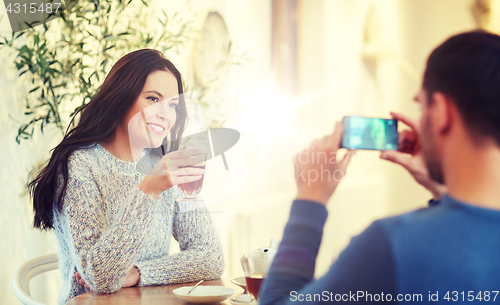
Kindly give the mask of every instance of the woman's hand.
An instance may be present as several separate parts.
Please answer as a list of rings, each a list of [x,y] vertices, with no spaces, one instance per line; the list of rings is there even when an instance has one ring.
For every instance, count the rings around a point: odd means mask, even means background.
[[[447,188],[446,186],[435,181],[430,176],[423,153],[420,138],[420,127],[417,122],[401,114],[391,112],[392,117],[400,121],[409,126],[412,130],[405,130],[399,133],[398,151],[383,151],[380,156],[381,158],[403,166],[413,177],[416,181],[432,193],[434,199],[439,200],[442,194],[447,193]]]
[[[308,200],[317,202],[322,204],[326,204],[341,180],[345,175],[347,166],[353,154],[350,150],[341,161],[337,161],[337,152],[340,147],[342,131],[342,126],[340,122],[336,122],[334,133],[314,141],[305,149],[297,154],[294,159],[298,191],[297,200]]]
[[[194,166],[201,166],[205,165],[205,161],[199,156],[201,152],[193,149],[188,149],[171,152],[165,155],[148,174],[139,185],[139,189],[154,198],[158,198],[160,194],[175,185],[182,184],[199,180],[205,172],[205,169],[201,168],[197,168]]]
[[[73,277],[74,277],[74,278],[80,285],[84,285],[85,288],[90,290],[89,286],[85,283],[84,279],[80,276],[79,272],[76,272]]]
[[[135,265],[133,267],[126,276],[122,288],[125,288],[134,286],[138,284],[140,280],[140,274],[138,269]],[[89,286],[86,284],[83,278],[82,279],[80,275],[78,272],[74,274],[74,278],[79,284],[84,285],[85,288],[90,290]]]
[[[200,157],[201,151],[198,150],[188,149],[184,150],[176,151],[167,154],[163,157],[164,161],[163,162],[167,164],[169,174],[173,185],[183,184],[201,179],[201,177],[205,172],[205,168],[197,168],[204,166],[206,163],[202,157]]]

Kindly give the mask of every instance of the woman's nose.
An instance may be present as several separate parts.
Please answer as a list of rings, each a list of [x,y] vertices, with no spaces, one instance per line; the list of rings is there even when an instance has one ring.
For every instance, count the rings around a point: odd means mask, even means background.
[[[166,115],[164,111],[159,111],[156,116],[158,119],[164,120],[166,119]]]
[[[157,110],[157,115],[156,113],[157,118],[164,120],[167,118],[167,114],[166,103],[160,102],[158,106],[159,106]]]

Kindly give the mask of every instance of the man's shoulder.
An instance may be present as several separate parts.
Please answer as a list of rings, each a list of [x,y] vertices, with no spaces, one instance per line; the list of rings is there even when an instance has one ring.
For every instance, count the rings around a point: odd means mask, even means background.
[[[418,209],[404,214],[403,214],[382,219],[376,221],[376,224],[382,228],[390,238],[405,238],[415,234],[419,235],[424,234],[438,234],[441,227],[453,225],[453,223],[458,224],[456,211],[442,205],[437,205]]]
[[[420,208],[413,211],[398,215],[385,218],[379,220],[382,226],[386,226],[390,227],[394,226],[396,227],[417,225],[420,224],[436,221],[446,213],[446,210],[439,206],[432,206],[428,207]]]

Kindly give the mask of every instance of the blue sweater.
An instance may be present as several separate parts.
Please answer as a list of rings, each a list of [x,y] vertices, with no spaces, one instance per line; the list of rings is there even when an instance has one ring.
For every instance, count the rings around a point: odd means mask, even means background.
[[[288,223],[276,257],[260,292],[260,305],[292,304],[299,303],[315,304],[339,301],[343,303],[375,302],[380,303],[455,303],[477,303],[500,304],[500,211],[474,207],[445,195],[439,204],[402,215],[376,221],[358,236],[354,237],[324,277],[313,280],[316,256],[318,252],[327,215],[326,207],[317,203],[306,201],[294,201]]]

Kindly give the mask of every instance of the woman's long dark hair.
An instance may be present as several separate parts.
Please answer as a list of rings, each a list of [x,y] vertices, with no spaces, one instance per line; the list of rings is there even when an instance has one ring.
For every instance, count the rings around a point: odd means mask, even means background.
[[[177,119],[170,132],[170,140],[169,151],[177,150],[183,132],[185,128],[187,116],[186,106],[183,94],[183,87],[180,73],[170,61],[164,58],[161,52],[149,49],[142,49],[128,54],[119,59],[112,68],[96,95],[75,114],[69,126],[72,126],[76,116],[80,113],[80,119],[76,127],[67,130],[62,142],[53,149],[51,156],[46,165],[35,178],[28,185],[30,195],[33,199],[34,219],[34,227],[43,230],[53,229],[53,208],[61,210],[68,180],[68,159],[74,151],[84,146],[114,138],[116,128],[123,120],[127,112],[134,103],[140,94],[150,73],[159,70],[167,70],[173,74],[177,80],[179,96],[179,103],[177,107]],[[58,186],[58,178],[61,173],[63,177],[63,184],[59,195],[55,199]]]

